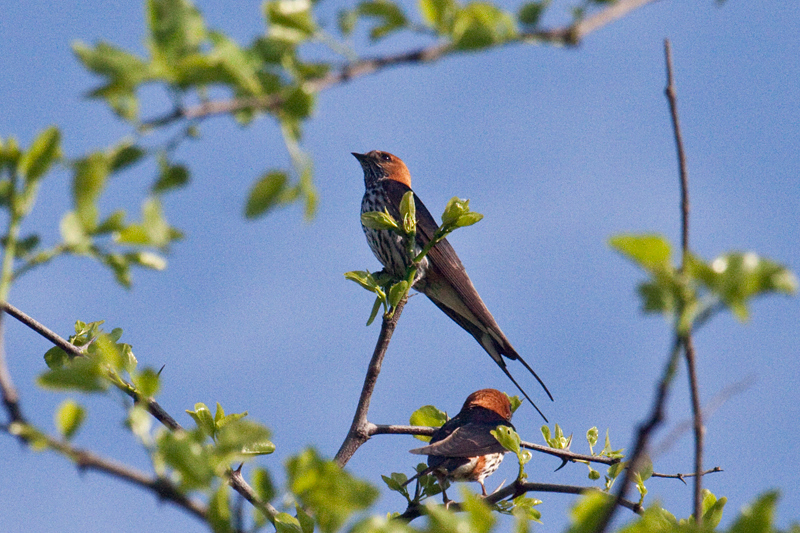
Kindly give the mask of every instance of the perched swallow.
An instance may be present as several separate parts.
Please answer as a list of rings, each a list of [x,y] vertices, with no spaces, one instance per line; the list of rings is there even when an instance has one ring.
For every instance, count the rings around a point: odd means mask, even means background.
[[[410,450],[413,454],[428,455],[428,468],[409,479],[406,484],[420,476],[432,473],[436,476],[442,489],[444,503],[448,504],[449,500],[445,492],[444,480],[459,481],[476,481],[481,485],[483,497],[487,495],[484,480],[498,468],[506,451],[490,432],[500,426],[514,427],[510,422],[512,415],[510,401],[504,393],[494,389],[482,389],[469,395],[458,415],[448,421],[434,433],[428,446]]]
[[[503,356],[513,360],[519,360],[541,385],[551,400],[552,396],[542,380],[515,350],[498,325],[474,287],[462,263],[446,238],[434,246],[420,264],[414,288],[425,295],[448,316],[475,338],[505,374],[547,422],[546,418],[510,373]],[[406,192],[411,191],[411,178],[407,167],[399,158],[386,152],[374,150],[364,154],[352,153],[361,164],[364,173],[365,191],[361,206],[361,213],[385,210],[397,220],[402,220],[399,208],[401,200]],[[390,230],[378,230],[369,228],[361,224],[370,248],[390,275],[403,278],[410,261],[405,238]],[[431,240],[438,226],[435,220],[419,198],[414,194],[417,220],[415,249],[417,253]]]

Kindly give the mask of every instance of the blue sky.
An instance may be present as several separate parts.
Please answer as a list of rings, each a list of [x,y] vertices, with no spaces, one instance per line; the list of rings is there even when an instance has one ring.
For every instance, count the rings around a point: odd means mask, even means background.
[[[166,272],[136,272],[132,291],[117,287],[107,272],[88,260],[70,257],[27,275],[14,287],[10,301],[66,337],[76,320],[105,320],[110,327],[122,327],[141,364],[164,368],[160,403],[186,425],[194,402],[221,403],[228,412],[244,411],[273,429],[277,452],[261,461],[280,480],[283,460],[308,444],[333,457],[348,428],[379,326],[363,327],[373,299],[341,275],[348,270],[378,269],[357,221],[363,186],[361,170],[349,152],[383,149],[402,157],[410,168],[415,190],[437,217],[450,196],[466,197],[486,219],[450,238],[479,292],[510,340],[548,385],[557,400],[550,404],[519,365],[511,369],[551,420],[575,435],[574,451],[587,452],[583,433],[592,426],[609,430],[614,448],[630,447],[634,427],[647,414],[670,339],[664,320],[640,314],[635,288],[642,275],[607,247],[608,237],[624,232],[658,232],[677,242],[679,235],[677,170],[664,88],[663,37],[673,41],[680,111],[690,171],[692,248],[707,260],[729,250],[753,250],[797,269],[800,264],[800,104],[800,42],[795,38],[800,7],[792,2],[686,1],[659,1],[593,34],[577,49],[518,46],[449,58],[429,66],[392,69],[324,92],[306,129],[303,145],[312,154],[321,201],[316,220],[304,223],[300,207],[290,207],[251,223],[241,217],[248,187],[264,170],[289,164],[274,121],[262,117],[244,130],[224,116],[203,123],[201,140],[181,147],[175,158],[191,165],[192,185],[166,198],[166,215],[187,237],[172,248]],[[726,470],[705,480],[715,495],[728,497],[726,522],[763,490],[781,488],[778,524],[797,520],[796,457],[800,409],[799,300],[779,297],[756,301],[746,325],[727,315],[714,319],[695,337],[703,404],[730,385],[755,376],[748,390],[729,399],[707,422],[706,464]],[[143,7],[134,1],[113,6],[89,0],[77,4],[35,1],[2,5],[0,36],[0,136],[14,135],[25,145],[49,123],[61,127],[66,155],[73,157],[112,143],[131,132],[100,104],[81,97],[98,82],[71,56],[70,42],[104,40],[143,54]],[[204,531],[193,518],[137,489],[95,473],[80,474],[60,457],[28,451],[7,437],[0,440],[0,498],[6,531]],[[432,403],[454,415],[469,392],[486,387],[514,390],[477,344],[421,295],[406,308],[386,358],[369,415],[374,423],[405,423],[413,409]],[[5,346],[27,417],[52,429],[52,411],[65,396],[34,388],[47,342],[8,319]],[[148,460],[121,426],[124,412],[113,397],[88,399],[89,418],[75,443],[147,470]],[[351,471],[380,485],[380,474],[413,471],[413,438],[382,436],[364,445],[349,464]],[[263,31],[259,2],[198,3],[209,24],[246,43]],[[60,217],[70,204],[67,172],[49,174],[28,227],[53,243]],[[105,210],[123,206],[136,214],[155,169],[144,164],[114,180],[103,200]],[[573,464],[554,474],[557,460],[536,455],[527,470],[533,481],[588,485],[585,467]],[[648,501],[659,500],[678,517],[690,514],[691,487],[674,480],[651,480]],[[653,465],[661,473],[691,471],[691,435],[683,434]],[[658,441],[689,416],[686,377],[682,367]],[[540,494],[545,531],[562,529],[572,496]],[[513,420],[522,437],[540,443],[541,418],[524,406]],[[166,111],[165,95],[148,90],[144,116]],[[377,47],[382,51],[407,49],[410,39],[396,35]],[[515,475],[511,459],[486,484],[490,488]],[[401,497],[385,493],[378,511],[403,510]],[[332,22],[341,3],[321,3],[321,20]]]

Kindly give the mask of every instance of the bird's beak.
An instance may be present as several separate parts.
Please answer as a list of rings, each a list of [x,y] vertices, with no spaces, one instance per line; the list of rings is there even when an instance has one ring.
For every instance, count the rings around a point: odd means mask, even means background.
[[[360,162],[362,163],[366,161],[367,157],[365,154],[363,154],[352,152],[351,154]]]

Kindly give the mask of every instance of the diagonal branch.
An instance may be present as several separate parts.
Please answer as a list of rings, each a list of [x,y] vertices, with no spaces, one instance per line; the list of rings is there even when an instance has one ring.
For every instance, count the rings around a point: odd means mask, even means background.
[[[308,82],[303,86],[312,94],[385,69],[401,65],[430,63],[457,51],[451,42],[445,42],[397,54],[355,61],[342,66],[337,70],[317,79]],[[502,46],[523,43],[548,43],[571,46],[578,45],[589,34],[611,23],[655,0],[619,0],[600,11],[568,26],[555,28],[522,32],[515,38],[502,43]],[[284,103],[284,97],[276,95],[207,101],[197,105],[175,109],[164,115],[144,122],[141,128],[146,129],[163,126],[179,120],[192,120],[249,109],[277,112]]]
[[[1,302],[0,309],[13,317],[66,352],[71,357],[84,357],[83,351],[28,315],[7,302]],[[146,398],[141,395],[132,384],[125,382],[125,386],[116,384],[120,390],[129,396],[137,403],[145,406],[150,414],[166,427],[174,431],[182,428],[178,422],[170,415],[152,398]]]
[[[397,323],[407,300],[407,294],[397,305],[390,315],[384,315],[380,334],[370,361],[352,424],[347,436],[341,446],[334,459],[337,464],[343,468],[358,448],[370,438],[372,429],[375,425],[368,422],[367,417],[370,402],[381,368],[382,362]]]
[[[529,492],[538,492],[572,494],[603,493],[598,488],[589,487],[539,483],[521,482],[517,480],[509,486],[496,491],[483,499],[490,506],[508,498],[512,499]],[[396,517],[396,519],[409,522],[425,514],[425,506],[419,503],[409,505],[404,513]],[[643,513],[643,508],[637,503],[623,499],[617,500],[617,505],[627,508],[638,514]],[[454,502],[448,505],[448,509],[457,512],[463,511],[461,504]],[[609,495],[609,502],[613,497]]]

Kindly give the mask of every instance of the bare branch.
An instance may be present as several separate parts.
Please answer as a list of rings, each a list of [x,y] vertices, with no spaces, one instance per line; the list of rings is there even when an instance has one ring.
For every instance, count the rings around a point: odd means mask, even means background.
[[[370,402],[386,351],[397,323],[407,300],[407,295],[397,305],[390,316],[384,315],[380,334],[370,361],[353,421],[347,436],[341,446],[334,459],[340,467],[344,467],[358,448],[369,439],[375,425],[368,422],[367,417]]]
[[[696,472],[684,474],[683,473],[673,474],[664,474],[653,472],[651,477],[655,478],[659,478],[678,479],[682,481],[686,478],[691,477],[696,477],[697,473]],[[723,469],[718,466],[711,469],[705,471],[700,474],[703,476],[713,473],[723,472]]]
[[[512,484],[495,492],[484,498],[485,502],[491,505],[506,499],[512,499],[529,492],[538,492],[572,494],[584,494],[594,492],[606,494],[594,487],[588,487],[552,484],[521,482],[517,480]],[[417,503],[410,505],[406,511],[396,518],[405,521],[411,521],[423,515],[426,507]],[[643,512],[643,508],[639,504],[623,499],[618,499],[617,504],[639,514]],[[452,511],[459,512],[463,510],[459,503],[453,502],[447,507]],[[609,494],[609,502],[614,498]]]
[[[430,63],[456,51],[451,43],[438,43],[431,46],[387,56],[356,61],[345,65],[321,78],[307,82],[304,87],[311,92],[319,92],[330,87],[398,65]],[[565,27],[523,32],[516,38],[503,43],[504,46],[521,43],[543,42],[562,45],[576,46],[589,34],[611,23],[654,0],[619,0],[597,13],[573,24]],[[147,129],[166,125],[178,120],[200,119],[216,115],[233,113],[246,109],[277,111],[283,103],[283,97],[272,95],[236,99],[209,101],[193,106],[176,109],[160,117],[154,118],[143,123],[142,128]]]
[[[245,480],[241,474],[242,464],[237,469],[229,472],[229,484],[252,505],[261,511],[268,520],[275,525],[275,518],[280,512],[268,502],[263,502]]]
[[[7,302],[1,302],[0,307],[1,309],[27,326],[31,329],[63,350],[71,357],[82,357],[86,355],[77,347],[28,315]],[[117,385],[119,389],[129,396],[137,403],[146,406],[148,412],[166,427],[174,431],[182,428],[180,424],[173,418],[152,398],[146,398],[141,396],[132,384],[125,382],[125,386]]]
[[[681,203],[682,264],[681,269],[685,268],[685,263],[689,250],[689,215],[690,209],[688,185],[688,171],[679,120],[676,90],[674,82],[671,46],[670,40],[665,39],[664,44],[667,75],[667,85],[665,92],[669,104],[673,127],[679,168]],[[694,514],[698,527],[702,524],[702,470],[704,434],[703,415],[699,397],[699,389],[696,368],[696,357],[691,332],[688,332],[683,340],[685,357],[687,365],[695,435],[694,449],[695,455]]]
[[[24,418],[22,414],[19,402],[19,396],[15,387],[6,362],[4,347],[3,316],[0,312],[0,392],[2,395],[3,403],[8,414],[11,422],[24,422]]]

